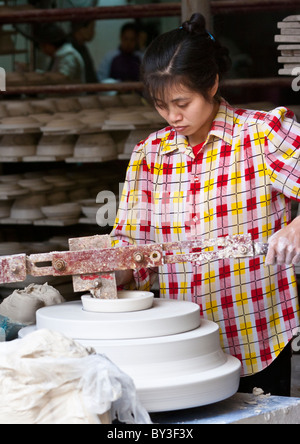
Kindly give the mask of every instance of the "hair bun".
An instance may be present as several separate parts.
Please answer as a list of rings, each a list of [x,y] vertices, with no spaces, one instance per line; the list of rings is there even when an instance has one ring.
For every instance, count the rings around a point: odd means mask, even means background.
[[[203,15],[199,13],[194,13],[189,20],[183,23],[182,28],[188,32],[192,34],[198,34],[203,35],[207,33],[206,28],[206,23],[205,19]]]

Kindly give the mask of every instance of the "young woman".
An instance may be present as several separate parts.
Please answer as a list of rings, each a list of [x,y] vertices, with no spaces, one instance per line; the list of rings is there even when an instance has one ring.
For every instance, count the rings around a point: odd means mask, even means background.
[[[219,324],[224,350],[240,359],[243,366],[243,376],[240,391],[249,391],[258,386],[273,394],[289,395],[290,353],[287,347],[299,322],[299,308],[294,264],[300,261],[300,217],[291,221],[290,199],[300,200],[300,125],[296,123],[291,112],[282,106],[269,112],[234,109],[219,96],[219,83],[229,66],[228,53],[205,28],[205,21],[201,15],[196,14],[180,28],[158,37],[147,50],[143,62],[143,77],[147,93],[158,111],[168,123],[167,127],[153,134],[135,147],[129,166],[121,203],[113,233],[114,246],[190,240],[196,237],[214,238],[237,234],[251,234],[253,241],[269,243],[267,258],[260,256],[251,258],[218,260],[200,264],[187,263],[134,272],[123,272],[118,275],[118,284],[134,283],[135,288],[149,290],[158,273],[161,297],[193,301],[200,305],[201,315]]]

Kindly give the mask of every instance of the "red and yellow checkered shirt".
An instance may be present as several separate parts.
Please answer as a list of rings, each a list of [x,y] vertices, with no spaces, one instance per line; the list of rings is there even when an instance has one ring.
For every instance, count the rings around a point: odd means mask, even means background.
[[[254,241],[267,242],[270,236],[290,222],[290,208],[291,198],[300,201],[300,125],[294,121],[292,113],[285,108],[278,108],[270,112],[252,111],[232,108],[226,102],[222,102],[206,141],[196,158],[186,138],[177,134],[172,128],[168,127],[151,135],[135,147],[129,166],[118,214],[112,235],[115,246],[189,240],[197,236],[208,238],[250,233]],[[163,266],[156,270],[141,270],[135,273],[136,288],[149,291],[158,271],[161,297],[191,301],[199,304],[202,316],[216,322],[220,326],[222,343],[224,350],[240,359],[243,365],[244,375],[250,375],[260,371],[269,365],[291,339],[293,329],[299,326],[299,307],[294,266],[264,266],[264,257],[218,260],[199,265],[190,263]]]

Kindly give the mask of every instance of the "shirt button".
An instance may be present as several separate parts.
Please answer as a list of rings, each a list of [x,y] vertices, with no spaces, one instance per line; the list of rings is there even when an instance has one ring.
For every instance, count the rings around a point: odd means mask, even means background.
[[[199,183],[200,181],[200,177],[196,175],[194,177],[194,182]]]

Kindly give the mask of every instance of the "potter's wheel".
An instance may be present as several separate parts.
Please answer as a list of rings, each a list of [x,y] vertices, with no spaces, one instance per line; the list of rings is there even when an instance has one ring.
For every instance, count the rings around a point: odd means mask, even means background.
[[[241,365],[239,360],[223,353],[220,345],[219,328],[215,323],[200,318],[200,310],[198,305],[188,302],[159,299],[154,299],[152,308],[134,312],[108,313],[89,312],[84,310],[81,302],[72,302],[56,306],[42,308],[37,313],[37,329],[45,328],[58,331],[86,346],[94,348],[97,353],[106,355],[127,374],[133,378],[140,400],[149,412],[169,411],[196,407],[221,401],[235,394],[238,389]],[[20,331],[20,338],[32,331],[33,327],[28,327]]]

